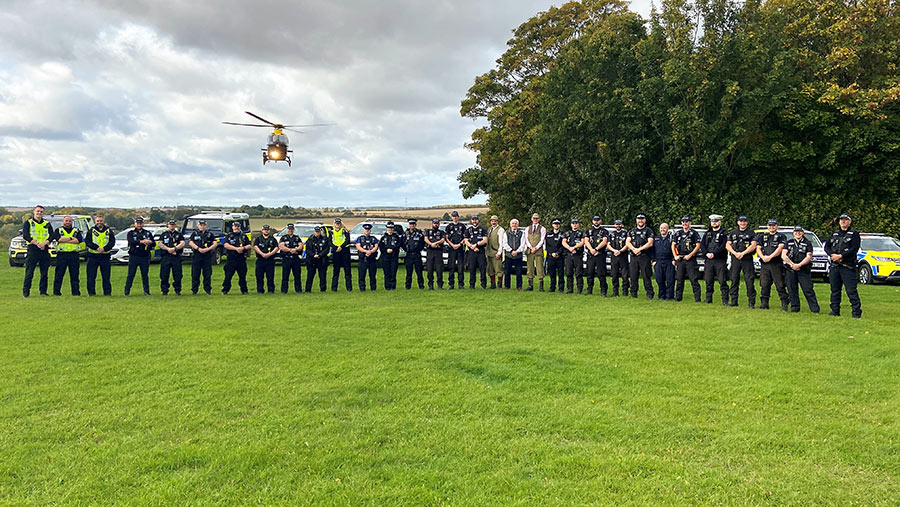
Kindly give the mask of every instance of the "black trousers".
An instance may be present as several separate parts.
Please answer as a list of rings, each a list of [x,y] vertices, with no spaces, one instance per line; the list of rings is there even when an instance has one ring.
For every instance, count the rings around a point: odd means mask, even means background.
[[[95,289],[97,272],[100,271],[103,293],[106,296],[111,295],[110,266],[110,254],[94,254],[88,253],[86,265],[87,287],[87,293],[92,296],[96,294]]]
[[[275,283],[274,279],[275,269],[275,262],[273,258],[264,259],[260,258],[257,258],[255,266],[255,274],[257,289],[257,293],[265,294],[267,289],[269,293],[275,293]]]
[[[443,251],[440,249],[428,249],[426,252],[426,269],[428,276],[428,281],[429,289],[433,289],[435,274],[437,275],[437,284],[439,288],[443,288],[443,272],[444,268],[443,261]]]
[[[802,269],[796,271],[785,267],[785,279],[790,302],[791,312],[800,312],[800,305],[799,292],[802,290],[809,308],[812,313],[819,313],[820,309],[814,289],[810,270]]]
[[[654,295],[654,291],[651,279],[651,260],[649,254],[641,252],[642,255],[632,256],[629,262],[630,274],[630,282],[631,296],[636,298],[638,294],[639,279],[643,279],[644,288],[646,293],[647,299],[653,299]]]
[[[722,303],[728,305],[729,291],[727,280],[727,259],[706,259],[704,265],[704,278],[706,286],[706,303],[712,303],[714,291],[714,285],[716,280],[718,280]]]
[[[314,278],[318,275],[319,281],[319,287],[321,292],[325,292],[327,289],[327,284],[326,280],[327,274],[327,257],[321,257],[317,259],[311,256],[307,256],[306,261],[307,267],[306,290],[307,293],[311,292]]]
[[[129,255],[128,270],[125,283],[124,294],[126,296],[130,294],[131,289],[136,272],[140,268],[143,292],[149,295],[149,269],[150,259],[149,255],[145,256],[141,256]]]
[[[474,289],[476,285],[476,274],[480,273],[481,285],[482,289],[487,288],[487,278],[486,273],[487,261],[484,250],[480,250],[476,252],[470,249],[467,253],[467,262],[469,274],[469,286]]]
[[[511,275],[515,272],[516,280],[516,289],[522,289],[522,274],[524,266],[524,261],[521,253],[513,258],[511,255],[506,257],[504,269],[504,285],[507,289],[511,288]]]
[[[366,281],[366,275],[368,275],[368,289],[374,291],[377,287],[376,281],[377,267],[377,254],[373,254],[368,256],[360,255],[358,263],[359,290],[364,292],[367,288]]]
[[[829,280],[831,289],[830,304],[831,312],[837,315],[840,315],[841,295],[842,285],[845,289],[851,306],[852,316],[858,318],[862,316],[861,304],[857,289],[858,281],[857,274],[855,269],[839,265],[832,265],[829,274]]]
[[[294,282],[294,291],[297,293],[302,293],[302,278],[301,274],[302,270],[301,265],[301,259],[297,256],[292,256],[282,255],[282,262],[281,293],[285,294],[288,293],[290,277],[293,275]]]
[[[565,257],[561,254],[557,257],[548,254],[546,261],[546,272],[550,280],[549,292],[554,292],[558,289],[562,293],[565,289]]]
[[[381,259],[384,281],[384,288],[387,290],[395,290],[397,281],[396,276],[399,264],[399,257],[396,251],[392,254],[383,254]]]
[[[627,295],[629,292],[630,283],[629,282],[630,273],[629,268],[628,255],[626,252],[622,252],[619,256],[611,255],[611,262],[612,292],[613,296],[617,296],[619,293],[619,280],[621,277],[622,293],[623,295]]]
[[[347,291],[352,291],[352,276],[350,271],[351,263],[350,250],[346,247],[339,252],[335,251],[332,256],[333,270],[331,287],[332,291],[338,291],[338,283],[341,270],[344,271],[345,286]]]
[[[227,294],[230,290],[232,285],[232,279],[235,273],[237,273],[239,286],[242,294],[248,293],[247,278],[246,280],[247,270],[246,258],[241,253],[234,257],[228,257],[224,267],[224,276],[222,290],[223,294]]]
[[[161,291],[164,296],[169,292],[169,275],[172,274],[172,286],[176,294],[181,294],[183,273],[181,256],[164,253],[160,263],[160,269]]]
[[[455,250],[451,248],[448,251],[448,272],[449,270],[448,282],[450,289],[454,288],[455,283],[454,274],[456,274],[460,288],[463,287],[464,283],[465,260],[465,251],[463,247],[458,248],[460,249]]]
[[[213,257],[212,252],[204,254],[195,254],[192,256],[191,273],[191,290],[195,295],[200,287],[201,275],[203,279],[203,289],[207,294],[211,294],[211,281]]]
[[[48,295],[48,275],[50,263],[50,253],[46,250],[35,250],[29,249],[26,254],[25,267],[25,275],[23,283],[23,296],[28,297],[30,294],[35,268],[39,266],[39,290],[41,295]]]
[[[675,269],[675,282],[674,299],[681,302],[683,298],[685,277],[689,278],[695,302],[701,302],[701,287],[699,281],[699,272],[695,256],[691,258],[687,260],[683,259],[676,262]]]
[[[583,291],[584,284],[583,275],[583,252],[579,251],[574,254],[568,253],[565,256],[565,271],[567,282],[567,293],[572,293],[577,283],[577,290],[580,295]]]
[[[674,299],[674,288],[676,268],[672,263],[672,259],[657,260],[654,268],[659,294],[658,298],[662,300],[670,300]]]
[[[755,306],[756,299],[755,278],[755,271],[753,263],[752,256],[746,256],[742,259],[738,259],[732,255],[731,257],[730,278],[730,298],[732,306],[736,306],[738,302],[740,278],[742,274],[744,279],[749,305],[751,308]]]
[[[405,287],[408,291],[412,287],[413,273],[416,273],[419,288],[424,290],[424,277],[423,272],[424,268],[420,250],[412,252],[407,252],[405,259],[406,274]]]
[[[605,253],[601,253],[598,255],[592,255],[589,251],[587,261],[587,271],[586,275],[587,279],[587,290],[588,294],[592,293],[595,281],[595,277],[599,277],[599,286],[602,296],[607,296],[608,286],[606,278],[606,257]]]
[[[783,266],[782,262],[771,262],[769,263],[761,263],[760,280],[760,298],[761,308],[768,308],[772,284],[774,283],[779,298],[783,306],[788,305],[788,298],[785,288]]]
[[[61,291],[63,280],[67,270],[69,274],[71,295],[80,296],[80,258],[78,252],[57,252],[54,280],[53,295],[61,295]]]

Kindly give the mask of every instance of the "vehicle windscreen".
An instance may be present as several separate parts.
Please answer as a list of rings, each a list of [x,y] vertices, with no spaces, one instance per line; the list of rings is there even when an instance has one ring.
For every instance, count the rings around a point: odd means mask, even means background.
[[[301,238],[305,238],[313,235],[315,225],[295,225],[294,234]],[[277,233],[278,238],[287,234],[287,228],[286,226]]]
[[[183,234],[188,234],[199,228],[199,221],[202,219],[196,218],[188,218],[184,228],[182,231]],[[206,219],[208,230],[212,231],[221,232],[224,224],[224,221],[220,219]]]
[[[889,237],[863,237],[861,240],[861,250],[900,252],[900,244],[897,239]]]

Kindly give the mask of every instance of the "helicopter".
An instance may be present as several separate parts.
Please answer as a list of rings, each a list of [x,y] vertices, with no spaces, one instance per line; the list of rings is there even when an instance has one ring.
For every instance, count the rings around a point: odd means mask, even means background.
[[[273,123],[249,111],[244,112],[265,124],[254,124],[230,122],[221,122],[224,124],[242,126],[273,128],[267,139],[267,148],[262,148],[262,158],[264,166],[269,161],[286,161],[290,168],[291,164],[290,154],[294,152],[288,148],[289,144],[289,140],[283,131],[287,130],[292,132],[303,133],[302,131],[292,129],[291,127],[312,127],[329,126],[333,124],[286,125],[279,123]]]

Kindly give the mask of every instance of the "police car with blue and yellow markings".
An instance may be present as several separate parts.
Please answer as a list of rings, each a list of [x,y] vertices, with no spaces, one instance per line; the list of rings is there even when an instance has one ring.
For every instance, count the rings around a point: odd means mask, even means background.
[[[858,261],[857,265],[859,284],[871,284],[876,282],[895,281],[900,281],[900,240],[883,234],[869,233],[860,233],[860,249],[857,255]]]

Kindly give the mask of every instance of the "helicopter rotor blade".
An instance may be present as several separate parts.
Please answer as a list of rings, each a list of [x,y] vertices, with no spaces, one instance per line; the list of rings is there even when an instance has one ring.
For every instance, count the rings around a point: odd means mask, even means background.
[[[247,111],[245,111],[245,113],[271,126],[275,126],[276,124],[269,121],[251,112]]]
[[[328,123],[326,124],[315,124],[295,125],[284,125],[284,127],[302,127],[300,128],[307,127],[313,127],[330,126],[337,125],[333,123]]]
[[[285,130],[301,134],[305,134],[303,133],[305,132],[297,130],[285,127],[282,129]]]
[[[271,128],[271,125],[251,124],[242,123],[228,122],[222,122],[223,124],[232,125],[242,126],[259,127]]]

